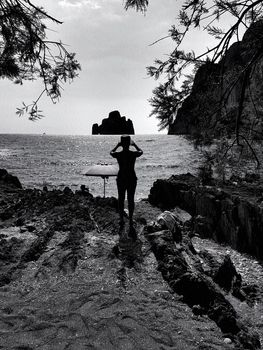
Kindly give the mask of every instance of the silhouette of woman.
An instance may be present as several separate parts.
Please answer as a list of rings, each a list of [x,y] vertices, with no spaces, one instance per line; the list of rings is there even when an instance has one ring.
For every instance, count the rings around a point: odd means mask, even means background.
[[[137,183],[137,179],[134,167],[135,165],[136,158],[142,156],[143,152],[131,139],[129,135],[122,135],[119,143],[114,147],[110,153],[111,156],[117,159],[119,167],[119,171],[117,177],[118,198],[120,221],[120,226],[123,227],[124,223],[123,215],[124,213],[124,208],[125,194],[127,190],[129,218],[130,227],[134,226],[133,225],[134,199],[134,197]],[[134,147],[136,151],[132,151],[129,149],[130,145]],[[122,151],[116,152],[119,147],[122,147]]]

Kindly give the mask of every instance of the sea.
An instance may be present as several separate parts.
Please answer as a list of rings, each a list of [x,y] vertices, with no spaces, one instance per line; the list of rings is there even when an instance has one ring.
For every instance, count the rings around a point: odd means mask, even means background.
[[[0,134],[0,168],[5,168],[12,174],[18,177],[25,188],[41,188],[46,185],[50,191],[55,188],[63,189],[66,185],[74,191],[79,189],[80,185],[85,184],[94,196],[104,196],[104,180],[100,177],[88,177],[83,174],[94,164],[116,164],[116,160],[110,156],[110,150],[119,142],[120,137],[116,135],[89,135],[85,136],[17,134]],[[194,148],[191,142],[182,136],[156,134],[152,135],[136,135],[132,137],[144,153],[136,162],[136,172],[138,180],[136,192],[136,201],[147,197],[155,180],[168,178],[172,175],[190,172],[196,174],[202,162],[202,153]],[[116,177],[109,177],[106,181],[106,196],[117,196]]]

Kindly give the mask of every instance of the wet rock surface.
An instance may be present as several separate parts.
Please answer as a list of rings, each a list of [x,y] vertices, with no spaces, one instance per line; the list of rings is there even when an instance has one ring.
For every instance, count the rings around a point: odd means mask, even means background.
[[[246,315],[252,315],[252,311],[258,301],[258,286],[253,285],[253,280],[242,279],[236,290],[244,294],[244,302],[233,295],[233,284],[241,269],[235,270],[237,259],[232,259],[234,268],[222,253],[218,259],[217,248],[191,235],[192,226],[190,215],[178,208],[170,215],[153,206],[146,200],[136,203],[134,231],[129,230],[127,217],[122,231],[118,224],[117,203],[115,198],[95,198],[83,192],[15,189],[1,182],[0,218],[0,348],[7,349],[147,349],[234,349],[256,349],[259,345],[258,338],[254,331],[254,326],[240,316],[245,309]],[[214,282],[216,276],[222,274],[220,268],[229,271],[230,289],[226,286],[221,287]],[[212,302],[220,307],[211,307]]]

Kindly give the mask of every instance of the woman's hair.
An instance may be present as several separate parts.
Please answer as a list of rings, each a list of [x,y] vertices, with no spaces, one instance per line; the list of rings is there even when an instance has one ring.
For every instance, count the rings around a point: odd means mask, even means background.
[[[131,138],[129,135],[122,135],[121,138],[121,145],[124,146],[130,146]]]

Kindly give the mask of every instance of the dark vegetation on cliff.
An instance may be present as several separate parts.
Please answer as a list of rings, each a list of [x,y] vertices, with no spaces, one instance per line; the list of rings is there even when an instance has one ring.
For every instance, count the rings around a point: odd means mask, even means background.
[[[224,54],[220,62],[216,63],[212,62],[208,62],[203,65],[197,70],[190,95],[185,99],[177,113],[176,120],[170,125],[168,134],[187,134],[195,136],[201,135],[205,138],[210,138],[225,136],[231,136],[238,131],[240,138],[245,137],[248,139],[262,139],[263,135],[263,126],[262,122],[263,112],[262,97],[263,91],[261,79],[262,63],[262,58],[258,51],[262,41],[261,36],[263,25],[263,21],[259,21],[251,25],[244,35],[242,40],[233,44]],[[246,76],[242,78],[240,76],[245,70]],[[253,64],[253,69],[248,69]]]

